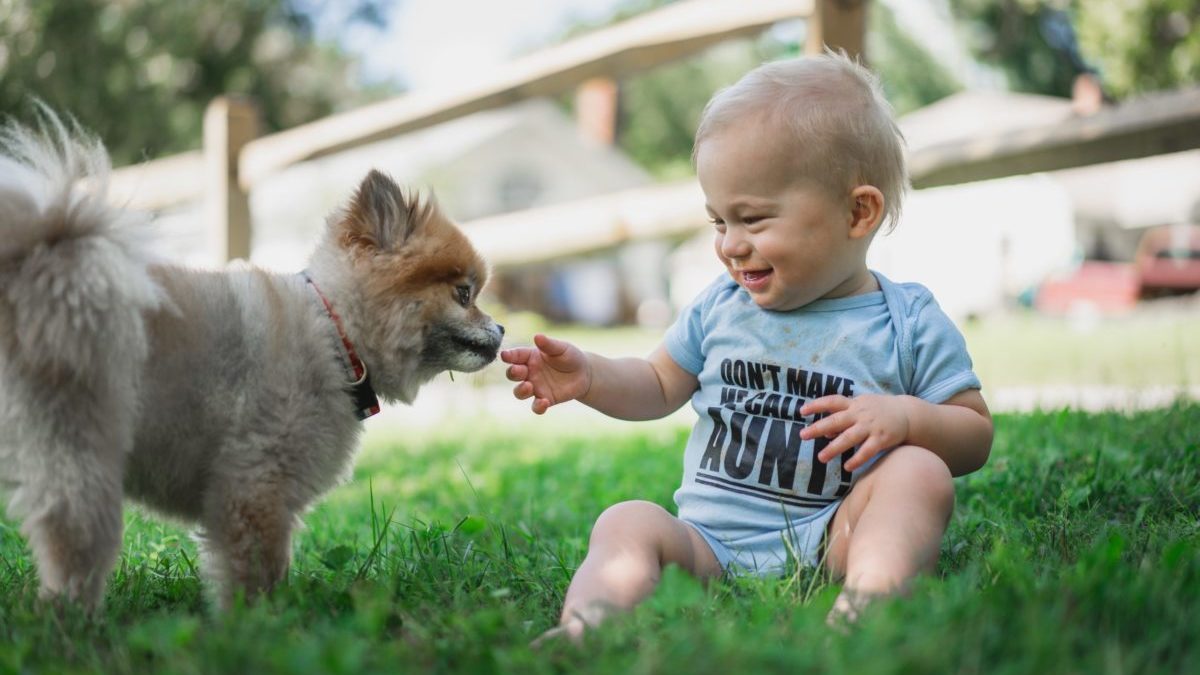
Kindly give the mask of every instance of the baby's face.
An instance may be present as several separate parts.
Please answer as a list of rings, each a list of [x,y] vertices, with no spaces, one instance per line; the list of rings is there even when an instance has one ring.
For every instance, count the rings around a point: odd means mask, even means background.
[[[843,203],[811,181],[802,181],[790,173],[776,136],[755,123],[716,131],[699,145],[696,156],[698,178],[707,200],[707,210],[715,226],[715,251],[731,276],[762,308],[781,311],[794,309],[821,298],[854,294],[867,273],[863,243],[848,236],[852,216],[849,193]]]

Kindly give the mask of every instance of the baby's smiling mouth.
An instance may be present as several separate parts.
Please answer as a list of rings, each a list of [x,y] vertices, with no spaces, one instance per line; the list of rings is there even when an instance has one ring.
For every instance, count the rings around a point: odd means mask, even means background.
[[[773,272],[772,268],[757,270],[743,270],[739,272],[742,280],[743,287],[750,291],[759,291],[765,288]]]

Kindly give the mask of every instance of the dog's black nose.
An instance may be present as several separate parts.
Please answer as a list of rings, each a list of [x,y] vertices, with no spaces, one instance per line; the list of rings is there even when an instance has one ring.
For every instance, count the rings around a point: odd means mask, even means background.
[[[505,333],[505,329],[503,325],[496,323],[497,326],[502,337]]]

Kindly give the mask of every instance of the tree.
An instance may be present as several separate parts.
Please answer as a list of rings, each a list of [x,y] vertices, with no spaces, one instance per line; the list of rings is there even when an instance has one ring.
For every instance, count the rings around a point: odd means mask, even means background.
[[[1196,84],[1200,79],[1200,3],[1195,0],[1130,0],[1112,1],[1091,0],[1080,4],[1078,30],[1082,49],[1099,64],[1102,78],[1113,95],[1123,97],[1136,93]]]
[[[965,28],[969,46],[978,59],[1001,66],[1014,90],[1069,97],[1074,77],[1083,72],[1097,72],[1108,94],[1118,98],[1144,92],[1195,83],[1200,77],[1200,4],[1193,0],[949,0],[952,12]]]
[[[128,0],[116,3],[98,0],[0,0],[0,112],[19,117],[28,114],[33,97],[77,118],[81,124],[104,139],[117,165],[199,147],[204,108],[212,98],[226,93],[252,96],[262,109],[265,131],[285,128],[360,104],[378,93],[358,89],[350,72],[355,63],[333,47],[315,44],[309,12],[298,3],[285,0],[212,0],[205,2],[179,2],[175,0]],[[374,4],[360,0],[363,9],[349,20],[379,20],[370,13]]]

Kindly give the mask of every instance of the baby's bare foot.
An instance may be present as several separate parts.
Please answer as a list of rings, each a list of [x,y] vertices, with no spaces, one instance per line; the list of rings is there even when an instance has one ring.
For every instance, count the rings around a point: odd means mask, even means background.
[[[843,589],[836,599],[826,618],[826,624],[830,627],[846,634],[851,627],[858,622],[867,606],[885,595],[878,593],[867,593],[850,589]]]
[[[530,643],[531,649],[538,650],[550,643],[565,639],[577,646],[582,643],[583,634],[587,626],[582,620],[574,617],[566,622],[544,632]]]
[[[566,639],[576,646],[582,644],[583,636],[586,631],[596,627],[618,608],[608,603],[596,601],[580,610],[572,610],[562,623],[556,627],[546,631],[529,644],[532,649],[539,649],[548,643]]]

